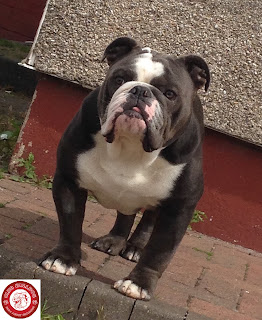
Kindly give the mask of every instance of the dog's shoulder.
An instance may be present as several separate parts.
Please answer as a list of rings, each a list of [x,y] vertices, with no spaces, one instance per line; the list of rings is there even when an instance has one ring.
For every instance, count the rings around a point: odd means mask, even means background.
[[[98,87],[90,93],[84,100],[81,109],[80,109],[77,121],[81,129],[86,133],[95,133],[99,131],[100,129],[100,122],[98,112],[98,97],[100,89],[100,87]]]

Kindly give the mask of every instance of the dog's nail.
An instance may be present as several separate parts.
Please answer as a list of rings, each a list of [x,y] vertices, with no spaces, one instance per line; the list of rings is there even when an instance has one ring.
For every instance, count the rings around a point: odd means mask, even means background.
[[[124,280],[120,280],[116,282],[115,282],[113,286],[116,290],[117,289],[122,285],[123,281]]]
[[[133,256],[133,252],[129,252],[126,257],[127,257],[128,260],[132,260]]]

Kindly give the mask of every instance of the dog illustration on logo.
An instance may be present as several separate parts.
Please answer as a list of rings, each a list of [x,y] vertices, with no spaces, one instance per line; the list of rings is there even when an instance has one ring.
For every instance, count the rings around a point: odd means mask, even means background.
[[[30,299],[29,298],[25,292],[18,292],[20,291],[16,292],[14,296],[13,297],[12,302],[13,300],[14,308],[17,310],[23,310],[27,308],[30,303]]]

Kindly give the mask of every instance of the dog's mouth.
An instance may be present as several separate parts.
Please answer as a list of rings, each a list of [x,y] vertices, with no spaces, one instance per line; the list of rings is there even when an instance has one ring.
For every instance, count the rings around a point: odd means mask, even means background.
[[[130,108],[124,107],[122,112],[117,112],[114,117],[112,121],[112,127],[110,131],[103,135],[108,143],[112,143],[114,141],[116,132],[120,129],[125,130],[131,134],[138,134],[142,135],[146,134],[146,130],[148,125],[146,117],[146,115],[143,109],[138,106],[135,106]]]
[[[145,121],[142,111],[139,107],[136,106],[131,109],[124,110],[122,114],[123,114],[129,117],[130,118],[134,118],[138,119],[143,120]]]

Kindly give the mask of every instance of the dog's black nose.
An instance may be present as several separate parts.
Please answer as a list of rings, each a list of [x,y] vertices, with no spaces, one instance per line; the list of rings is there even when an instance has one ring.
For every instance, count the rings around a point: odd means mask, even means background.
[[[134,95],[138,97],[146,97],[148,98],[152,97],[152,94],[149,88],[142,86],[137,86],[133,87],[130,91],[130,93],[132,93]]]

